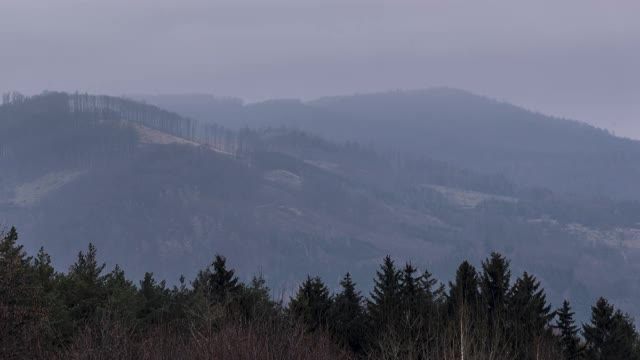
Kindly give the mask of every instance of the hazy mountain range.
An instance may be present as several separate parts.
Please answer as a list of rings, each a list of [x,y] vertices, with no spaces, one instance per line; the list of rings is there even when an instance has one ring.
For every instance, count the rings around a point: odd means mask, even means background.
[[[561,298],[571,299],[582,317],[596,297],[603,294],[630,313],[640,306],[640,191],[640,142],[618,137],[580,122],[553,118],[452,88],[322,98],[313,101],[279,100],[250,104],[202,95],[137,96],[143,103],[121,98],[48,92],[31,98],[7,97],[0,111],[0,224],[17,226],[30,250],[43,245],[64,268],[88,242],[96,243],[100,256],[110,264],[120,263],[134,277],[151,268],[160,279],[180,272],[190,275],[210,262],[216,252],[225,254],[244,277],[263,271],[273,288],[288,291],[308,274],[322,275],[331,286],[348,270],[366,290],[371,273],[386,253],[428,269],[444,280],[464,258],[477,263],[492,251],[500,251],[513,260],[514,271],[526,268],[541,279],[555,306]]]

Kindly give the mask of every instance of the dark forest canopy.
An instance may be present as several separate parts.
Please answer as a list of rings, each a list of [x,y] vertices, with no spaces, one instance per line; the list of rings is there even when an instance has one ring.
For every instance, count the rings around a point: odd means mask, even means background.
[[[632,319],[602,297],[592,306],[590,322],[580,325],[576,323],[570,303],[565,301],[556,311],[548,301],[544,290],[534,275],[525,272],[512,278],[510,260],[495,252],[477,268],[465,261],[457,268],[454,279],[446,285],[439,283],[428,270],[419,271],[410,263],[400,265],[387,255],[376,271],[372,293],[362,294],[348,272],[342,279],[339,290],[332,292],[320,277],[307,277],[290,299],[274,298],[261,275],[242,283],[220,254],[190,282],[181,276],[179,285],[171,287],[148,271],[140,282],[134,283],[119,266],[108,270],[92,244],[78,254],[76,260],[66,272],[58,272],[51,266],[51,257],[42,249],[33,257],[24,252],[15,227],[0,236],[0,358],[90,358],[107,356],[120,359],[151,358],[181,359],[232,358],[379,359],[450,359],[631,360],[640,359],[640,339]]]

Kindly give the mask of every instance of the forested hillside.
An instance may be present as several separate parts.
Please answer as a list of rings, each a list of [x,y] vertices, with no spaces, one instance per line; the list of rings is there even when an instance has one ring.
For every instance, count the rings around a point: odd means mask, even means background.
[[[47,93],[33,97],[12,99],[0,108],[0,209],[0,225],[17,225],[27,250],[32,253],[44,245],[58,270],[66,269],[89,241],[97,245],[106,261],[119,264],[134,279],[142,279],[147,270],[175,285],[181,273],[191,278],[218,253],[224,253],[236,266],[238,276],[245,280],[262,271],[271,288],[290,295],[307,274],[321,275],[330,289],[337,289],[344,273],[349,272],[365,291],[370,289],[369,277],[387,253],[403,262],[411,261],[422,271],[426,268],[443,281],[451,280],[457,264],[465,260],[486,258],[493,250],[503,253],[517,264],[514,272],[533,271],[547,290],[550,303],[557,307],[564,298],[572,301],[579,319],[586,319],[597,296],[607,296],[617,307],[638,316],[640,250],[640,204],[591,194],[569,193],[531,186],[495,172],[467,170],[440,158],[391,147],[346,141],[331,141],[303,131],[277,127],[229,129],[215,124],[185,118],[157,107],[119,98],[77,94]],[[249,106],[269,115],[268,107],[282,109],[277,103]],[[568,123],[595,136],[610,136],[582,125]],[[330,105],[313,104],[317,110]],[[298,103],[300,110],[312,105]]]
[[[0,235],[0,344],[1,358],[128,359],[228,359],[391,359],[602,360],[640,360],[640,337],[630,317],[600,297],[592,307],[589,322],[578,325],[569,302],[565,301],[556,309],[548,302],[545,291],[536,277],[526,271],[512,279],[511,262],[499,253],[492,253],[477,269],[466,260],[460,264],[448,285],[441,283],[427,270],[419,270],[409,262],[402,266],[386,255],[376,272],[371,293],[363,294],[348,272],[342,278],[339,289],[332,292],[320,277],[307,276],[290,298],[275,298],[262,276],[253,277],[250,282],[242,282],[228,264],[226,258],[219,254],[189,282],[182,276],[178,285],[170,286],[147,271],[139,282],[132,281],[120,267],[106,268],[93,244],[79,254],[67,271],[56,271],[49,255],[42,247],[34,257],[25,253],[15,227]]]
[[[205,121],[211,121],[238,128],[244,127],[288,126],[312,132],[336,141],[356,141],[389,149],[399,150],[450,162],[457,166],[489,174],[500,173],[519,184],[590,196],[640,199],[637,185],[640,181],[640,142],[616,137],[605,131],[580,122],[550,117],[508,104],[454,89],[438,88],[418,91],[401,91],[345,96],[328,97],[306,102],[291,100],[277,100],[244,105],[237,101],[214,99],[207,97],[179,97],[183,103],[189,98],[193,107],[179,106],[172,96],[143,98],[148,101]]]

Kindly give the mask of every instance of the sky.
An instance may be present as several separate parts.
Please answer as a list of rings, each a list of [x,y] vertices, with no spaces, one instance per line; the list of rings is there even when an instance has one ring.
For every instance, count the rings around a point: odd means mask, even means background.
[[[117,95],[128,94],[198,93],[240,97],[250,102],[280,97],[308,99],[320,96],[443,86],[460,88],[552,115],[585,121],[611,130],[620,136],[640,138],[640,0],[526,0],[429,0],[415,1],[393,0],[54,0],[0,0],[0,91],[16,90],[28,94],[49,90],[76,91]]]

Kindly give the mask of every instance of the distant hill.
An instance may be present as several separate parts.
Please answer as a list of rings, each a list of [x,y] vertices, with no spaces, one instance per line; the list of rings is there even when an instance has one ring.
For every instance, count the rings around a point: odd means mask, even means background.
[[[437,88],[418,91],[400,91],[349,96],[328,97],[306,102],[287,100],[244,105],[235,103],[232,117],[213,104],[197,114],[197,119],[218,121],[222,117],[226,126],[272,127],[287,126],[309,131],[333,140],[344,141],[348,140],[423,155],[488,174],[500,173],[516,183],[547,188],[562,192],[593,196],[640,199],[638,188],[640,180],[640,142],[613,136],[608,132],[577,121],[554,118],[460,90]],[[168,100],[156,99],[156,104],[174,111],[182,111]]]
[[[56,93],[49,93],[0,105],[0,224],[17,226],[32,253],[42,244],[64,268],[89,241],[96,244],[101,255],[111,264],[119,263],[135,277],[150,269],[160,278],[178,273],[190,275],[208,263],[216,252],[225,254],[244,278],[263,270],[273,288],[289,290],[308,274],[319,274],[332,286],[348,270],[366,290],[372,272],[386,253],[428,269],[444,281],[462,259],[479,259],[497,250],[540,277],[556,305],[561,298],[571,298],[584,316],[597,295],[605,295],[630,312],[638,308],[640,261],[640,206],[637,202],[558,192],[511,181],[507,177],[470,170],[406,150],[329,140],[298,130],[281,128],[233,130],[211,123],[188,119],[154,106],[114,97]],[[294,107],[302,113],[328,114],[342,107],[331,98],[308,104],[286,101],[243,106],[244,111],[266,115]],[[634,149],[635,143],[614,138],[601,131],[572,122],[553,123],[561,130],[574,129]],[[324,119],[328,130],[342,115]],[[533,147],[534,143],[504,142],[510,146]],[[565,151],[559,142],[548,148]],[[470,141],[480,150],[481,140]],[[488,131],[477,139],[489,139]]]

